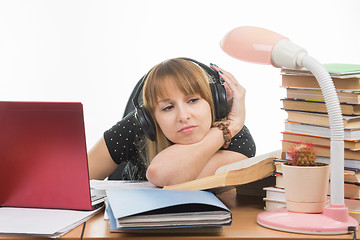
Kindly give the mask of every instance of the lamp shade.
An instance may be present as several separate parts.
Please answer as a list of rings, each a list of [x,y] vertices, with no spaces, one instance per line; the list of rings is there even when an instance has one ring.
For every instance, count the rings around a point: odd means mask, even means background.
[[[222,40],[220,44],[224,52],[233,57],[240,60],[249,62],[253,63],[268,64],[272,64],[272,51],[274,46],[278,41],[282,39],[286,39],[286,37],[276,33],[269,30],[258,27],[248,26],[243,26],[234,29],[227,33]]]
[[[232,30],[226,34],[220,43],[220,45],[224,52],[233,57],[239,60],[253,63],[266,64],[270,64],[276,67],[300,68],[302,59],[307,54],[306,50],[294,44],[287,38],[277,33],[263,28],[251,26],[242,26]]]

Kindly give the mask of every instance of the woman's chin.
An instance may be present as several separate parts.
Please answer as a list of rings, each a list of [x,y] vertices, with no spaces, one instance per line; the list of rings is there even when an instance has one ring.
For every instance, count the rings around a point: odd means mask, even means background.
[[[187,145],[195,144],[199,142],[204,138],[202,137],[190,137],[192,138],[183,139],[180,143],[180,144]]]

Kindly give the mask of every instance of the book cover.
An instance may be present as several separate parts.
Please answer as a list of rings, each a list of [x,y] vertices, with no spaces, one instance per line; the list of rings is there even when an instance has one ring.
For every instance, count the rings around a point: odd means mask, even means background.
[[[263,189],[266,193],[266,196],[267,197],[263,198],[265,206],[264,207],[265,210],[272,210],[278,208],[286,207],[286,201],[285,192],[284,188],[276,187],[267,187]]]
[[[218,193],[230,188],[234,188],[235,186],[252,182],[265,178],[272,175],[275,169],[273,160],[276,159],[281,158],[282,153],[280,149],[275,151],[271,152],[246,159],[223,166],[218,169],[214,175],[175,185],[165,186],[164,189],[173,190],[205,190]]]
[[[291,122],[296,122],[314,125],[318,125],[328,127],[330,127],[330,123],[329,118],[327,113],[318,113],[306,112],[287,110],[286,112],[288,116],[287,120]],[[360,129],[360,116],[342,116],[342,118],[343,124],[345,129]]]
[[[282,75],[282,87],[305,88],[320,88],[320,87],[317,80],[314,76],[310,75],[306,76],[307,75]],[[333,82],[336,89],[360,89],[360,77],[350,77],[342,79],[343,78],[338,78],[332,77]]]
[[[360,183],[360,169],[358,168],[351,168],[345,167],[344,170],[344,181],[350,183]]]
[[[324,146],[322,146],[312,145],[315,151],[316,156],[330,157],[330,147]],[[348,159],[359,160],[360,160],[360,150],[352,151],[353,150],[344,149],[344,158]],[[301,142],[294,142],[282,141],[283,151],[288,152],[290,149],[292,145],[300,143]]]
[[[276,178],[276,182],[275,187],[278,188],[284,188],[285,184],[284,181],[283,174],[279,172],[276,172],[275,174]]]
[[[360,199],[358,198],[344,198],[344,204],[348,207],[349,211],[355,211],[360,212]]]
[[[300,142],[312,144],[316,145],[320,145],[330,147],[330,138],[328,137],[324,137],[320,136],[303,134],[291,132],[284,132],[286,131],[282,132],[283,140],[293,142]],[[344,148],[347,149],[353,150],[360,149],[360,139],[356,139],[358,140],[345,140],[344,143]]]
[[[345,76],[358,76],[358,74],[360,78],[360,65],[356,64],[336,63],[326,63],[328,64],[323,64],[323,65],[328,72],[329,72],[330,76],[338,77]],[[282,68],[281,73],[284,74],[289,74],[308,75],[313,75],[307,68],[297,69]]]
[[[266,192],[266,198],[268,199],[280,201],[286,201],[285,195],[285,191],[284,188],[274,187],[265,187],[264,189]]]
[[[306,101],[302,100],[286,99],[282,99],[283,107],[284,110],[293,110],[309,112],[318,113],[327,113],[327,111],[326,106],[324,102]],[[360,115],[360,105],[347,104],[341,103],[340,106],[343,115]]]
[[[123,190],[107,190],[107,210],[109,214],[110,225],[112,229],[128,229],[141,228],[139,229],[164,228],[196,227],[205,226],[209,227],[213,226],[216,227],[230,225],[232,221],[232,216],[230,211],[213,193],[204,191],[179,191],[156,189],[125,189]]]
[[[324,102],[324,98],[320,88],[313,88],[309,89],[301,88],[286,88],[286,97],[290,99],[300,100],[313,101],[317,101]],[[360,91],[359,89],[351,90],[353,89],[346,90],[340,89],[336,89],[336,90],[339,100],[340,103],[355,104],[360,104]]]
[[[294,133],[310,135],[314,136],[318,136],[330,138],[330,128],[328,127],[319,126],[307,124],[298,123],[294,122],[287,122],[289,121],[285,122],[285,131]],[[352,130],[348,129],[344,129],[344,139],[347,140],[351,141],[355,141],[360,139],[360,129]]]
[[[345,182],[344,185],[344,196],[347,198],[360,198],[360,183],[354,182]]]
[[[273,200],[271,199],[263,198],[265,204],[264,209],[265,210],[271,210],[279,208],[286,207],[286,202],[284,201]]]

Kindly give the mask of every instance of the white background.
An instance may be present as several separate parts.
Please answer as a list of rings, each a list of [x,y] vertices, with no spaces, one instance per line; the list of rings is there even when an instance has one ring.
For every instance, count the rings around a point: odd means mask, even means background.
[[[85,121],[88,146],[89,150],[102,135],[104,131],[120,120],[127,100],[136,82],[154,65],[163,60],[175,57],[190,57],[206,63],[212,62],[231,72],[247,90],[246,106],[247,110],[246,124],[250,129],[257,144],[257,154],[263,153],[281,148],[281,133],[286,115],[281,109],[280,99],[286,94],[280,87],[281,83],[280,70],[268,65],[258,65],[238,61],[225,54],[219,47],[219,42],[226,33],[237,26],[250,25],[266,28],[288,37],[295,43],[303,47],[314,57],[323,63],[347,63],[360,64],[359,17],[360,1],[336,0],[321,1],[317,0],[303,0],[299,1],[285,0],[178,0],[120,0],[116,1],[96,0],[64,0],[54,1],[48,0],[38,1],[0,0],[0,100],[33,101],[81,101],[84,105]]]

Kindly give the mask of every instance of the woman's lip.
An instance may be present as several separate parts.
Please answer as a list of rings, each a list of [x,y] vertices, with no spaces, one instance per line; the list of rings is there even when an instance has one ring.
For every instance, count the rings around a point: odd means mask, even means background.
[[[179,132],[184,133],[188,133],[192,131],[193,131],[196,126],[192,125],[191,125],[184,127],[179,130]]]

